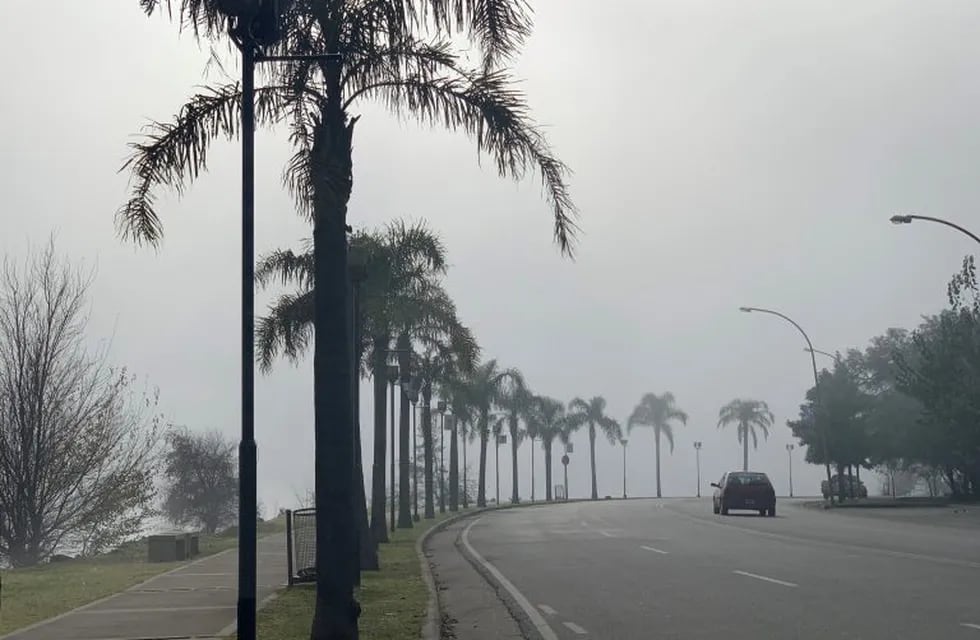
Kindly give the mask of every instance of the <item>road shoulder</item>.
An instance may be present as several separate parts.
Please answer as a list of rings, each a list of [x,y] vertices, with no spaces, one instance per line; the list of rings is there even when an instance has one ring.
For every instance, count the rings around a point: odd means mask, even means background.
[[[425,552],[435,580],[441,620],[441,639],[490,640],[521,640],[526,637],[505,603],[464,554],[460,539],[462,532],[471,522],[471,518],[465,518],[448,526],[431,536],[425,546]]]

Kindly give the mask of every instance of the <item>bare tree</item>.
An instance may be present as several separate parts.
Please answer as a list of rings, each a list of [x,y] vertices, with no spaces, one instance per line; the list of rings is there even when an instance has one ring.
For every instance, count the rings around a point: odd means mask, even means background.
[[[57,256],[51,239],[44,250],[31,252],[21,267],[5,259],[0,277],[0,557],[16,567],[34,564],[63,548],[90,555],[106,550],[140,531],[146,518],[150,515],[160,419],[155,412],[157,394],[137,393],[131,373],[107,366],[105,349],[90,352],[86,347],[86,299],[93,276]]]
[[[238,491],[237,458],[235,445],[215,430],[200,435],[181,428],[166,435],[169,446],[165,456],[164,472],[167,482],[163,506],[164,513],[174,524],[199,526],[212,535],[221,527],[229,525],[238,517]]]

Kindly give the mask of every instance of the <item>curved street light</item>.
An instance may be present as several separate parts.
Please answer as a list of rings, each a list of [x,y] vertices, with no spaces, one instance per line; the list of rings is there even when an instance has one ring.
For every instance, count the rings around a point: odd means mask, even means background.
[[[743,306],[738,309],[746,313],[758,312],[776,316],[792,324],[799,332],[803,337],[807,345],[807,350],[811,357],[812,371],[815,385],[814,388],[818,409],[822,404],[822,395],[819,389],[819,381],[814,350],[811,340],[801,326],[791,318],[780,312],[771,309]],[[821,438],[825,457],[825,463],[828,486],[830,486],[831,476],[829,458],[829,451],[826,430],[823,424],[820,429]],[[831,502],[833,502],[833,496],[831,496]]]
[[[943,219],[929,216],[915,215],[894,215],[889,220],[894,224],[910,224],[914,220],[922,220],[939,223],[950,227],[968,236],[978,243],[980,243],[980,237],[966,229],[950,221]]]
[[[837,354],[833,354],[829,352],[817,349],[804,348],[805,353],[811,351],[815,353],[820,354],[833,359],[836,363],[841,364],[843,359]]]

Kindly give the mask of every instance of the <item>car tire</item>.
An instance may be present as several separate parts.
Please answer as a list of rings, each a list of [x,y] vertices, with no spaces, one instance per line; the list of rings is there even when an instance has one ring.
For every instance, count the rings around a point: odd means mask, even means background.
[[[727,506],[723,503],[721,506],[721,515],[725,516],[729,515],[729,510]]]
[[[768,516],[771,517],[775,517],[776,513],[775,505],[773,505],[768,511]]]
[[[767,515],[768,513],[766,509],[760,509],[759,511],[759,515],[763,517]]]
[[[720,509],[717,505],[713,504],[713,512],[716,516],[717,515],[720,513]]]

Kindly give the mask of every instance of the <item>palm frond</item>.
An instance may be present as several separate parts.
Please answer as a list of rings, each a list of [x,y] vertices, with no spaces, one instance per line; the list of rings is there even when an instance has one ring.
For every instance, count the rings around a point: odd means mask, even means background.
[[[536,168],[541,177],[547,201],[551,204],[554,220],[554,238],[563,252],[572,255],[574,235],[577,229],[573,219],[576,214],[565,179],[569,169],[553,155],[544,136],[531,122],[524,95],[514,87],[505,73],[491,72],[478,75],[430,79],[418,76],[391,78],[368,84],[348,96],[347,106],[362,97],[380,99],[393,113],[412,113],[422,124],[441,125],[450,130],[462,130],[476,142],[478,152],[488,154],[494,159],[498,173],[519,180],[532,168]]]
[[[275,358],[281,353],[294,362],[299,360],[308,347],[313,337],[314,295],[312,290],[298,295],[283,295],[269,308],[268,315],[259,319],[256,325],[256,342],[257,358],[262,371],[269,371]]]
[[[433,24],[443,32],[464,32],[479,43],[484,59],[485,66],[489,68],[511,57],[522,45],[531,32],[532,23],[530,5],[524,0],[423,0],[421,4],[423,15],[431,15]]]
[[[144,130],[144,140],[130,144],[132,153],[119,170],[131,173],[131,187],[130,198],[116,213],[117,228],[125,239],[156,245],[162,236],[162,225],[154,206],[156,187],[168,186],[181,196],[189,182],[195,180],[206,167],[210,145],[218,137],[233,138],[238,132],[240,124],[241,94],[239,84],[228,84],[213,88],[208,88],[192,97],[180,110],[171,123],[151,122]],[[280,86],[272,86],[256,89],[256,124],[268,124],[280,118],[289,98]]]
[[[255,270],[255,278],[258,285],[263,288],[269,285],[272,280],[278,278],[283,285],[292,282],[296,283],[303,292],[313,288],[314,270],[312,251],[308,251],[298,255],[291,250],[277,250],[259,257]]]

